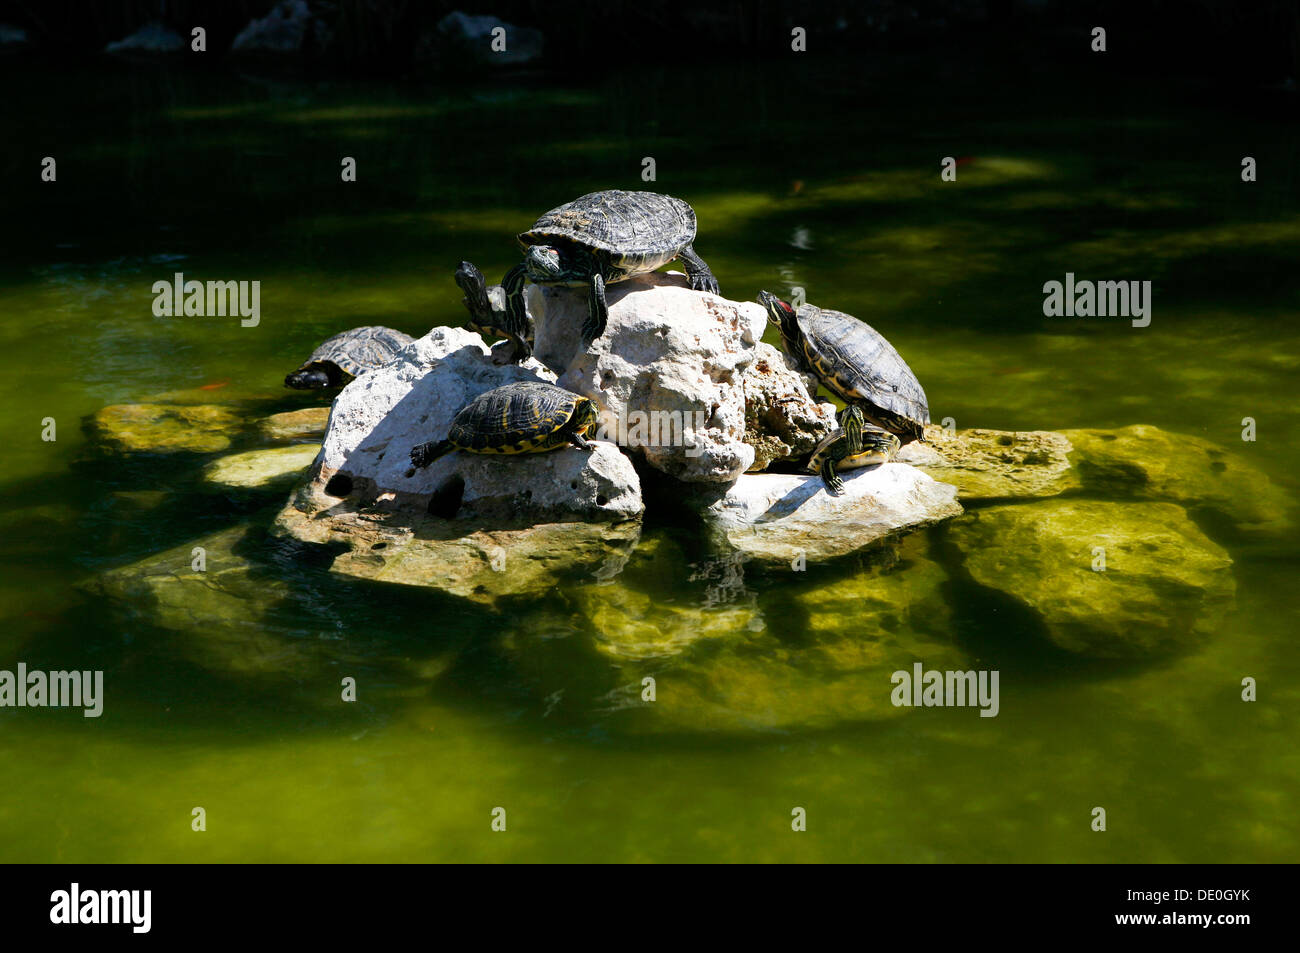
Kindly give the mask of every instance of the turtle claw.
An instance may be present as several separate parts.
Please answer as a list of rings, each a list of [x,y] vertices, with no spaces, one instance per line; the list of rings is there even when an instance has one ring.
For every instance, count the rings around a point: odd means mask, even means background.
[[[715,277],[711,274],[706,273],[690,276],[690,285],[693,290],[707,292],[715,294],[719,294],[719,286]]]

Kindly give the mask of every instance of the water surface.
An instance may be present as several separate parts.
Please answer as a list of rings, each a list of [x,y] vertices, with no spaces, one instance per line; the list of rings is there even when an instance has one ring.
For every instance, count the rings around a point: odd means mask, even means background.
[[[108,460],[89,453],[79,422],[102,406],[195,389],[269,413],[312,403],[279,382],[324,337],[355,324],[385,323],[414,334],[464,319],[451,271],[468,257],[494,278],[516,260],[511,236],[558,202],[601,187],[639,188],[642,157],[656,158],[658,188],[691,201],[702,223],[698,247],[731,298],[802,286],[813,301],[859,315],[887,334],[926,386],[935,418],[1010,431],[1151,424],[1229,445],[1294,494],[1300,337],[1295,322],[1300,215],[1295,199],[1296,126],[1183,87],[952,82],[922,73],[889,84],[839,68],[612,74],[586,85],[537,75],[458,86],[385,86],[110,66],[31,74],[7,107],[3,171],[8,251],[0,263],[3,434],[0,667],[105,669],[106,715],[95,721],[72,711],[0,711],[0,856],[12,861],[841,860],[906,861],[1288,861],[1297,850],[1295,542],[1206,527],[1234,559],[1237,606],[1204,650],[1154,665],[1087,664],[1027,645],[998,604],[941,584],[910,626],[941,630],[979,666],[1003,671],[1000,716],[936,709],[835,721],[810,667],[795,681],[816,718],[771,730],[708,718],[669,726],[620,701],[643,669],[609,660],[573,586],[498,613],[437,594],[335,578],[316,560],[263,534],[283,494],[219,494],[200,488],[200,459]],[[100,575],[235,525],[249,528],[236,547],[270,607],[250,622],[226,603],[195,601],[192,625],[171,625],[92,588]],[[816,624],[853,626],[852,608],[816,616],[816,587],[854,583],[859,567],[818,567],[798,581],[750,572],[714,612],[741,612],[747,637],[804,645]],[[689,526],[650,521],[644,551],[615,585],[688,612],[717,597],[716,577]],[[1066,273],[1153,281],[1153,324],[1043,318],[1041,285]],[[262,322],[153,316],[151,285],[178,270],[190,277],[262,281]],[[935,534],[921,534],[904,555],[955,569]],[[957,183],[939,182],[938,159],[963,156]],[[341,676],[359,678],[359,702],[336,703]],[[58,157],[58,183],[37,181],[43,155]],[[1241,155],[1258,158],[1260,182],[1240,182]],[[357,158],[359,182],[339,183],[341,157]],[[1238,700],[1244,675],[1259,679],[1259,702]],[[1109,831],[1089,830],[1093,806],[1107,807]],[[808,832],[790,832],[793,807],[808,810]],[[495,806],[509,811],[505,835],[488,827]],[[208,831],[189,830],[193,806],[207,809]],[[1259,441],[1240,441],[1245,416],[1258,420]],[[58,421],[57,443],[38,439],[45,417]]]

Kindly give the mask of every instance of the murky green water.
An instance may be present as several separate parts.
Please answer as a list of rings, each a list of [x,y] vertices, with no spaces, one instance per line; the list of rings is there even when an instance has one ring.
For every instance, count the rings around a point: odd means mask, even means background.
[[[599,187],[638,187],[642,157],[656,158],[659,188],[690,200],[702,222],[698,248],[734,299],[800,284],[814,300],[870,319],[907,358],[930,394],[932,413],[963,426],[1030,430],[1151,424],[1230,445],[1294,495],[1300,338],[1295,264],[1300,247],[1296,127],[1187,87],[972,83],[918,69],[905,80],[837,68],[798,77],[776,70],[617,76],[585,88],[532,77],[475,87],[375,88],[111,67],[25,77],[23,97],[6,102],[3,172],[7,251],[0,265],[3,435],[0,668],[104,669],[106,714],[0,709],[0,858],[17,861],[565,860],[1288,861],[1298,853],[1296,540],[1252,538],[1223,527],[1205,527],[1234,559],[1237,605],[1204,650],[1153,665],[1083,663],[1025,642],[1017,619],[954,583],[941,531],[910,538],[902,557],[934,568],[933,589],[901,625],[1002,674],[999,717],[960,708],[883,712],[828,682],[798,651],[827,626],[853,632],[856,565],[814,568],[799,580],[753,573],[726,589],[688,525],[649,523],[644,550],[610,591],[624,615],[599,616],[574,584],[501,614],[421,591],[361,584],[325,573],[320,559],[262,535],[284,492],[225,494],[200,487],[201,457],[112,461],[89,453],[79,422],[102,406],[184,389],[261,414],[310,404],[279,382],[322,337],[356,324],[385,323],[415,334],[464,320],[451,269],[466,256],[495,278],[515,259],[510,235],[557,202]],[[651,605],[677,610],[702,659],[732,639],[774,640],[788,664],[723,713],[678,708],[671,718],[629,703],[650,664],[611,657],[600,618],[634,619]],[[195,598],[161,616],[149,600],[112,599],[92,586],[99,576],[232,526],[249,528],[233,545],[250,598]],[[1153,324],[1043,318],[1041,285],[1065,274],[1155,282]],[[262,281],[262,323],[152,316],[150,285],[180,269],[190,277]],[[974,157],[948,185],[937,177],[943,155]],[[1259,160],[1260,182],[1239,182],[1241,155]],[[358,703],[337,702],[342,676],[358,678]],[[359,182],[339,184],[341,157],[357,157]],[[58,158],[58,183],[37,180],[44,155]],[[1258,678],[1260,701],[1239,701],[1241,677]],[[1258,442],[1240,441],[1244,416],[1258,419]],[[789,830],[794,806],[808,810],[807,833]],[[508,832],[492,833],[490,811],[506,807]],[[190,831],[192,807],[207,809],[207,832]],[[1108,810],[1108,832],[1089,829],[1096,805]],[[57,420],[57,442],[39,439],[45,417]]]

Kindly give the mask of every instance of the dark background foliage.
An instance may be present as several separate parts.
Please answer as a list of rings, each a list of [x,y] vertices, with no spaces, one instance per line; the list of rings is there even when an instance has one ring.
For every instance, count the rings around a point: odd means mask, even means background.
[[[419,43],[447,13],[491,14],[513,24],[541,29],[546,37],[545,67],[599,74],[605,66],[643,59],[656,63],[780,55],[789,50],[789,28],[798,25],[809,29],[810,48],[869,63],[876,54],[934,54],[970,44],[1003,49],[1013,64],[1028,47],[1037,54],[1078,51],[1077,35],[1099,25],[1108,28],[1110,63],[1118,61],[1135,72],[1211,76],[1229,85],[1294,82],[1300,38],[1300,4],[1295,0],[1119,0],[832,0],[816,3],[764,0],[701,3],[694,0],[483,0],[310,0],[310,6],[331,35],[309,58],[330,70],[401,75],[415,68]],[[96,52],[151,21],[161,21],[185,36],[193,25],[206,27],[211,55],[195,67],[219,62],[244,24],[271,11],[273,0],[0,0],[0,21],[25,28],[39,56],[75,56]]]

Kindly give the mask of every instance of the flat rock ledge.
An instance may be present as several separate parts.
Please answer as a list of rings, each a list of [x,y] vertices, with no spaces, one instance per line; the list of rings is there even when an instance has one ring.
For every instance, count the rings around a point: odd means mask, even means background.
[[[560,585],[610,580],[620,573],[640,537],[641,524],[637,519],[608,524],[578,521],[496,524],[487,529],[480,519],[411,518],[404,514],[356,511],[311,516],[289,505],[277,517],[272,532],[312,542],[342,542],[348,547],[331,562],[331,571],[373,581],[432,588],[474,602],[493,606],[510,597],[539,595]]]
[[[924,442],[915,441],[900,448],[897,460],[917,467],[936,479],[956,486],[962,500],[994,500],[1050,497],[1078,487],[1081,481],[1068,456],[1073,448],[1069,439],[1060,433],[1048,431],[1015,432],[986,429],[969,429],[951,433],[935,424],[925,428]]]
[[[962,513],[955,487],[938,482],[910,465],[891,463],[877,467],[843,472],[845,490],[839,497],[828,493],[818,475],[746,474],[711,499],[701,494],[698,500],[714,545],[724,549],[742,553],[760,562],[791,564],[801,556],[809,562],[828,560],[844,556],[887,538],[947,520]]]

